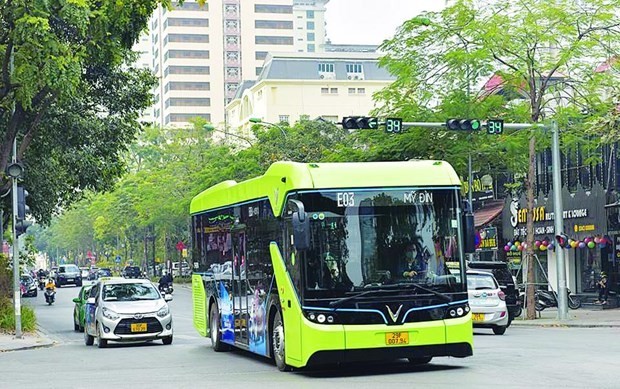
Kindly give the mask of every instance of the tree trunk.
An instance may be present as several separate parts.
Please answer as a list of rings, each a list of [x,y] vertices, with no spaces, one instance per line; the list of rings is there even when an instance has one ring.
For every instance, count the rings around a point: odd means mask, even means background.
[[[533,219],[534,197],[536,139],[533,134],[529,141],[529,166],[526,181],[527,213],[526,230],[527,228],[526,244],[527,242],[526,253],[527,278],[526,281],[526,318],[531,320],[536,318],[535,303],[534,296],[535,292],[534,261],[534,236]]]

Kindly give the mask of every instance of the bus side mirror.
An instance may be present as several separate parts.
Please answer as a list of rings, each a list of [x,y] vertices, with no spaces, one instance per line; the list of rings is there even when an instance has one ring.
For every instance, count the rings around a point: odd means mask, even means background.
[[[293,232],[293,243],[296,250],[300,251],[307,250],[310,246],[310,226],[309,219],[305,210],[304,206],[302,202],[297,200],[290,200],[297,208],[297,210],[293,212],[292,218]]]
[[[463,204],[464,211],[463,216],[463,222],[462,222],[464,234],[463,233],[464,241],[464,252],[467,254],[475,253],[476,249],[475,240],[475,235],[476,233],[475,228],[474,215],[471,209],[471,205],[466,201],[464,201]]]

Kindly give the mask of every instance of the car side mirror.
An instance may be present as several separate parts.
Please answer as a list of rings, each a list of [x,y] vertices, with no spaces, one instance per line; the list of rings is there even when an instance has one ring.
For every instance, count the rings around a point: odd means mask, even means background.
[[[96,298],[94,297],[89,297],[87,300],[87,304],[93,304],[93,306],[96,302]]]
[[[476,237],[475,225],[474,216],[471,205],[468,201],[463,201],[463,207],[464,209],[462,221],[463,230],[464,246],[464,252],[467,254],[475,253],[476,249],[475,241]]]
[[[290,202],[294,204],[297,210],[293,212],[292,218],[293,232],[293,244],[296,250],[300,251],[307,250],[310,246],[310,228],[309,219],[305,210],[304,204],[300,201],[291,199]]]
[[[164,299],[167,303],[168,302],[173,300],[173,296],[170,294],[164,294]]]
[[[72,302],[73,301],[75,303],[80,303],[81,301],[81,299],[79,298],[73,298]]]

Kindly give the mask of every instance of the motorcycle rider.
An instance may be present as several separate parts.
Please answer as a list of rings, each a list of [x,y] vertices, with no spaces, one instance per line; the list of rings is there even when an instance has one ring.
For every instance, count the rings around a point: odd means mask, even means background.
[[[159,280],[159,289],[160,291],[164,289],[163,288],[169,285],[171,286],[173,282],[173,279],[170,273],[168,272],[166,272]]]
[[[46,291],[45,296],[46,302],[50,303],[53,302],[53,296],[55,292],[56,287],[53,278],[49,278],[46,283],[45,285],[45,289]],[[51,302],[48,300],[52,299]]]

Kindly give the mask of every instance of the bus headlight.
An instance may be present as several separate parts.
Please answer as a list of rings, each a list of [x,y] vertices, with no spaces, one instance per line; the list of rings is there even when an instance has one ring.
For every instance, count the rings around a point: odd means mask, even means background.
[[[462,317],[468,314],[470,310],[470,308],[468,304],[463,304],[461,305],[448,307],[447,312],[446,310],[445,317],[446,319],[457,318]]]
[[[326,321],[326,316],[323,314],[319,314],[317,317],[317,321],[322,324],[323,323]]]

